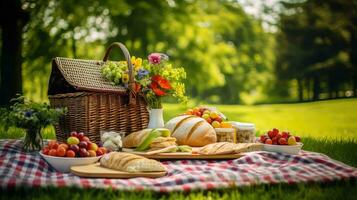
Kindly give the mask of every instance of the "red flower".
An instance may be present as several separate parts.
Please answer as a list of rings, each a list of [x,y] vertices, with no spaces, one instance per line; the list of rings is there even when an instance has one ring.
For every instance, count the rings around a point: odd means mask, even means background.
[[[159,86],[156,82],[152,82],[150,86],[150,87],[157,96],[162,96],[166,95],[165,91],[164,91],[157,87]]]
[[[140,91],[141,87],[142,86],[138,83],[135,83],[135,91],[138,92]]]
[[[156,75],[152,77],[152,81],[156,82],[161,88],[168,90],[172,89],[172,86],[171,86],[169,81],[168,80],[164,78],[159,75]]]

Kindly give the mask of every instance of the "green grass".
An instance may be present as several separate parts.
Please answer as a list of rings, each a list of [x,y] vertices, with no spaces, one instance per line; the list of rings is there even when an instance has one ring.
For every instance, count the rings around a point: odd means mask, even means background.
[[[317,138],[325,137],[344,140],[353,138],[357,140],[357,99],[345,99],[343,100],[336,100],[316,102],[310,103],[290,104],[258,105],[257,106],[231,105],[214,105],[229,118],[229,120],[245,122],[251,122],[255,123],[258,131],[265,131],[275,127],[284,130],[288,130],[297,135],[306,136]],[[165,119],[168,119],[184,111],[180,106],[172,104],[164,105],[165,111]]]
[[[255,123],[259,132],[262,132],[275,127],[282,129],[287,129],[294,133],[303,136],[304,148],[306,150],[320,152],[352,166],[357,167],[357,99],[349,99],[347,100],[337,100],[298,104],[282,104],[253,106],[225,105],[216,105],[216,107],[228,116],[230,120],[251,122]],[[290,185],[285,184],[269,185],[262,185],[251,187],[236,188],[208,191],[196,191],[188,193],[184,193],[176,192],[168,194],[162,194],[151,192],[128,192],[94,189],[62,188],[18,188],[14,190],[0,191],[0,199],[49,199],[153,199],[267,199],[354,199],[357,195],[357,184],[355,179],[348,181],[339,181],[332,183],[317,183]],[[180,106],[169,104],[165,104],[165,118],[166,120],[184,111]],[[16,138],[23,135],[18,129],[12,129],[8,133],[0,132],[0,138]],[[45,130],[45,138],[53,138],[54,135],[52,127]]]

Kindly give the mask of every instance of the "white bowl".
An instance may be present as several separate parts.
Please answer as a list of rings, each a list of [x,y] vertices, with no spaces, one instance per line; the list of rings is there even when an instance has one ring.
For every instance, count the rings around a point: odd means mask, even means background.
[[[301,143],[296,144],[298,145],[277,145],[263,144],[263,150],[266,151],[275,152],[291,154],[295,155],[299,153],[302,148],[303,144]]]
[[[102,156],[92,157],[82,157],[84,158],[78,157],[71,158],[67,157],[58,157],[46,155],[44,154],[40,151],[39,153],[46,162],[48,163],[58,171],[61,172],[66,173],[70,172],[70,167],[73,166],[82,165],[86,165],[94,163],[98,161],[101,157]]]

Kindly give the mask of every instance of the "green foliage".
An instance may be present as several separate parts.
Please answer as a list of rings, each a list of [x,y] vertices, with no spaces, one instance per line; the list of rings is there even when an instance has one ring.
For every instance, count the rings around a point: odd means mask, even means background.
[[[277,52],[278,61],[276,66],[277,78],[277,90],[280,90],[280,94],[286,96],[291,95],[290,87],[281,87],[281,83],[288,85],[293,80],[297,80],[297,95],[300,100],[307,99],[333,98],[343,96],[339,92],[352,91],[356,96],[357,90],[357,75],[356,46],[357,27],[355,22],[357,18],[356,10],[357,6],[355,2],[347,0],[338,1],[334,0],[329,0],[325,1],[282,2],[283,9],[280,15],[279,31],[277,37],[280,43]]]
[[[251,94],[260,94],[267,90],[269,83],[272,79],[272,73],[274,62],[274,57],[272,49],[274,44],[273,36],[263,30],[259,21],[246,14],[237,2],[229,1],[161,1],[157,0],[149,1],[140,0],[136,1],[123,0],[119,1],[108,0],[100,1],[89,1],[79,0],[74,3],[70,1],[44,1],[28,2],[27,9],[30,13],[31,19],[24,32],[23,55],[24,59],[23,70],[25,94],[33,99],[42,101],[47,100],[46,93],[51,60],[55,56],[70,57],[101,60],[104,53],[104,48],[112,42],[117,41],[124,42],[132,54],[142,57],[152,52],[163,52],[170,56],[173,66],[184,66],[188,78],[185,82],[188,95],[192,97],[198,97],[207,101],[234,103],[239,102],[242,92],[251,97]],[[119,60],[119,52],[113,52],[113,59]],[[253,95],[255,99],[262,96]],[[183,89],[182,84],[176,87]],[[175,95],[180,96],[180,92]]]
[[[20,96],[15,99],[11,100],[15,103],[8,109],[2,109],[0,115],[0,123],[5,125],[9,127],[14,126],[20,128],[28,129],[35,128],[43,128],[50,125],[57,123],[60,117],[66,112],[66,108],[50,108],[49,104],[36,103],[26,99],[22,96]]]

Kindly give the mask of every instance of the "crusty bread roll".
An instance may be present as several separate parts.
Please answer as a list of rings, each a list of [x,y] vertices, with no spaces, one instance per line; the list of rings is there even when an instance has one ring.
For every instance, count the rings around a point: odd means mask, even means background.
[[[172,137],[174,137],[178,140],[176,142],[180,145],[186,145],[199,147],[204,146],[208,144],[215,143],[217,139],[215,131],[213,127],[207,122],[202,118],[190,115],[183,115],[174,118],[167,122],[165,128],[169,129],[172,133]]]
[[[198,152],[199,154],[212,155],[222,154],[241,153],[246,152],[257,151],[262,150],[262,144],[258,143],[238,143],[238,144],[227,142],[217,142],[219,143],[210,144],[200,148]]]
[[[159,162],[155,160],[145,158],[145,157],[128,153],[111,152],[111,153],[105,155],[101,158],[100,163],[101,166],[112,169],[122,171],[135,173],[136,172],[153,172],[166,171],[166,168]]]
[[[133,148],[138,146],[146,137],[152,130],[153,129],[145,129],[135,132],[132,133],[127,136],[122,140],[123,146],[125,148]]]

